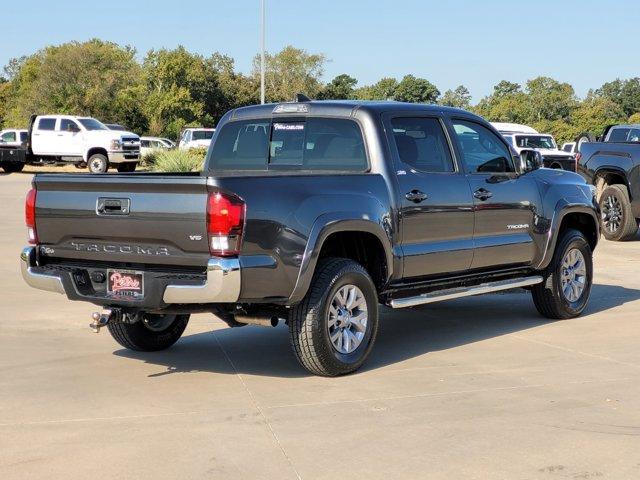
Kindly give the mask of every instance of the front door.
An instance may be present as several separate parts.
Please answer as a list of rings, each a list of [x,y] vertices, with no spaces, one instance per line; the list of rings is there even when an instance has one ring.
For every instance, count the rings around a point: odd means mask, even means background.
[[[535,217],[541,205],[539,189],[535,181],[528,175],[521,175],[516,171],[514,159],[506,143],[496,134],[485,126],[470,120],[462,119],[452,119],[452,125],[457,149],[463,162],[474,199],[475,217],[474,242],[475,246],[472,269],[531,264],[535,254],[535,245],[532,237]]]
[[[59,144],[59,150],[61,155],[76,156],[82,156],[82,144],[80,127],[78,125],[74,120],[62,118],[58,125],[57,137]]]
[[[400,233],[403,262],[403,278],[409,279],[446,273],[464,272],[470,268],[473,252],[473,230],[474,218],[472,197],[467,178],[457,167],[452,154],[450,142],[442,121],[436,117],[390,116],[384,121],[394,156],[395,175],[397,179],[400,210]]]

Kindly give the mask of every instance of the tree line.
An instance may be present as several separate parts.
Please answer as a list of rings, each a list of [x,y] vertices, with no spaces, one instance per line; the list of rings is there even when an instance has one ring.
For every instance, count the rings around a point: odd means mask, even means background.
[[[228,109],[260,102],[259,56],[254,57],[252,73],[246,75],[237,71],[232,57],[216,52],[207,57],[183,48],[150,50],[138,61],[135,48],[94,39],[84,42],[73,42],[47,47],[29,56],[12,59],[4,68],[4,75],[0,76],[0,127],[25,127],[32,113],[48,113],[89,115],[106,122],[121,123],[137,133],[173,137],[185,126],[213,126]],[[338,75],[326,84],[322,80],[327,57],[288,46],[276,53],[266,55],[266,99],[270,102],[289,101],[299,92],[317,99],[393,100],[420,103],[434,103],[468,109],[492,121],[527,123],[542,132],[554,134],[560,142],[572,139],[583,131],[598,133],[608,124],[624,122],[640,122],[640,78],[616,79],[588,92],[584,99],[579,99],[571,85],[548,77],[538,77],[527,81],[524,85],[504,80],[495,85],[492,93],[473,105],[469,91],[464,85],[442,92],[429,80],[409,74],[400,79],[385,77],[373,84],[359,86],[357,79],[347,74]]]

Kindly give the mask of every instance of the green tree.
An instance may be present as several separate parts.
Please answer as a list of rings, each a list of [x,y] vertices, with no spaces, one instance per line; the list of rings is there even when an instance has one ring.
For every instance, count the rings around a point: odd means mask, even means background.
[[[322,88],[321,79],[324,69],[326,58],[323,54],[312,54],[302,49],[298,49],[291,46],[286,46],[279,52],[275,54],[265,54],[265,94],[266,100],[271,102],[292,101],[296,93],[302,93],[316,99]],[[260,74],[260,56],[256,55],[253,64],[253,76],[256,82],[259,82]]]
[[[26,126],[29,116],[34,113],[45,113],[52,112],[94,116],[104,121],[123,122],[118,107],[118,97],[123,90],[139,81],[141,70],[135,59],[135,49],[128,47],[121,47],[114,43],[95,39],[84,42],[71,42],[53,47],[48,47],[23,60],[10,62],[9,69],[13,78],[7,120],[11,124],[17,126]]]
[[[608,98],[618,104],[624,111],[627,116],[640,112],[640,77],[636,77],[626,80],[617,79],[611,82],[604,83],[594,94]]]
[[[528,116],[528,124],[545,120],[549,121],[560,120],[568,121],[572,111],[578,104],[573,87],[567,83],[563,83],[549,77],[538,77],[531,80],[527,81],[526,87]]]
[[[363,100],[390,100],[394,99],[396,89],[398,85],[398,81],[395,78],[385,77],[374,84],[369,86],[365,86],[356,90],[356,98]]]
[[[358,80],[346,74],[342,74],[337,76],[329,83],[324,87],[319,96],[320,99],[334,99],[338,100],[345,99],[351,99],[355,97],[355,86]]]
[[[495,86],[492,94],[482,99],[473,109],[477,113],[490,121],[501,122],[523,123],[527,121],[527,96],[522,90],[519,84],[503,80]]]
[[[394,99],[400,101],[414,103],[436,103],[441,92],[430,82],[423,78],[417,78],[410,74],[403,77],[403,78],[397,86],[394,93]]]
[[[465,86],[461,85],[453,90],[447,90],[440,101],[441,104],[447,106],[465,109],[469,109],[471,102],[471,96],[469,90]]]

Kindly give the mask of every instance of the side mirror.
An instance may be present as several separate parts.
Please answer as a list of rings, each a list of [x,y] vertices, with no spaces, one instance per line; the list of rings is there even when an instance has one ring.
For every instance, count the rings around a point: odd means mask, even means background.
[[[543,161],[542,156],[539,151],[528,149],[520,151],[521,171],[524,173],[539,169],[543,167]]]
[[[67,127],[67,131],[70,132],[74,133],[79,131],[79,129],[76,125],[72,124],[68,124]]]

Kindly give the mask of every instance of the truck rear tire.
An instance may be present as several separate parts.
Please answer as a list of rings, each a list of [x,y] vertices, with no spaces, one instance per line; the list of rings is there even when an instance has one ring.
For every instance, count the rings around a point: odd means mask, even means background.
[[[289,319],[290,341],[295,355],[301,365],[311,373],[322,376],[335,376],[347,374],[355,371],[363,364],[372,349],[378,331],[378,301],[375,285],[366,270],[359,264],[349,259],[339,258],[329,258],[318,265],[308,292],[304,299],[291,309]]]
[[[552,261],[547,269],[544,280],[541,284],[534,285],[532,289],[533,301],[539,313],[550,319],[567,319],[579,316],[585,308],[588,302],[591,290],[593,275],[592,250],[585,237],[581,232],[573,229],[567,229],[558,240]]]
[[[189,315],[158,315],[144,314],[143,319],[133,323],[126,322],[120,317],[110,320],[107,327],[114,340],[124,347],[131,350],[148,352],[153,351],[158,351],[166,349],[173,345],[182,335],[189,321]]]
[[[136,168],[138,163],[136,162],[125,162],[127,163],[122,163],[117,165],[117,171],[121,173],[132,172],[134,172]]]
[[[109,167],[108,159],[105,155],[101,154],[93,154],[88,160],[87,164],[88,168],[91,173],[106,173]]]
[[[633,214],[628,192],[624,185],[614,184],[605,188],[600,197],[599,203],[602,216],[601,215],[602,232],[607,240],[616,241],[627,241],[634,238],[638,229],[638,224]]]

